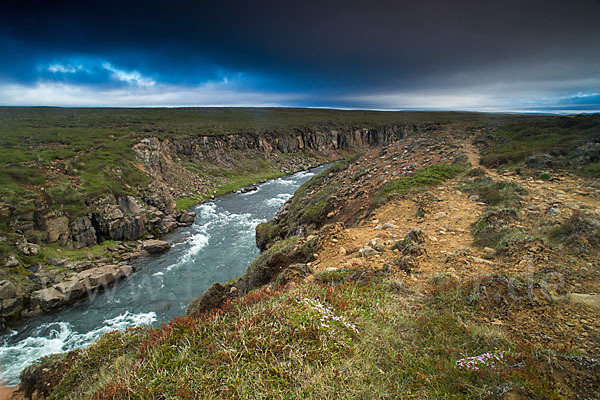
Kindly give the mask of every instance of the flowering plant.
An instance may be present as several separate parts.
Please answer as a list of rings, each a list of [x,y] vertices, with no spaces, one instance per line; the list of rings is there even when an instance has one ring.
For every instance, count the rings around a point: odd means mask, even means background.
[[[472,371],[475,370],[480,370],[481,368],[488,367],[494,369],[496,365],[504,360],[504,353],[492,353],[488,352],[477,356],[471,357],[467,357],[456,361],[455,367],[458,368]]]
[[[299,302],[306,304],[312,309],[318,312],[320,316],[320,326],[323,328],[330,328],[332,323],[336,323],[340,324],[356,333],[360,333],[359,332],[355,325],[346,321],[344,321],[342,317],[336,316],[332,309],[322,304],[317,300],[306,298],[302,298]]]

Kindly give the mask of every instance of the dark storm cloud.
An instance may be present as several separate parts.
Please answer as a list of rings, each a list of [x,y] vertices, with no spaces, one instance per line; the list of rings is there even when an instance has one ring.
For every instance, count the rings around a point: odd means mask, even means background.
[[[27,84],[42,79],[88,83],[103,80],[107,74],[101,63],[108,62],[126,71],[135,71],[148,79],[164,84],[191,85],[238,77],[246,88],[261,88],[275,92],[303,92],[312,105],[332,105],[394,107],[393,96],[419,92],[470,88],[471,93],[497,91],[508,98],[522,95],[527,89],[537,96],[547,92],[557,96],[600,91],[600,2],[591,0],[553,1],[366,1],[293,2],[279,1],[171,1],[167,2],[135,1],[34,2],[5,0],[0,6],[0,49],[6,59],[0,67],[0,79]],[[76,68],[77,60],[100,60],[95,67],[83,68],[75,73],[47,70],[53,64]]]

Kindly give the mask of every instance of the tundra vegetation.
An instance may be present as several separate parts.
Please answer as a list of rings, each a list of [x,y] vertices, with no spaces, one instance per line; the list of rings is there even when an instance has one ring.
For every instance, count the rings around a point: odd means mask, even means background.
[[[381,113],[291,110],[222,110],[200,110],[144,110],[135,129],[163,129],[162,136],[186,134],[193,124],[177,125],[196,113],[209,121],[199,131],[212,134],[242,130],[255,119],[254,129],[280,131],[322,124],[363,124],[371,118],[382,124],[398,117],[422,127],[391,146],[359,149],[303,185],[270,222],[257,226],[257,244],[262,252],[242,278],[213,286],[189,307],[188,314],[158,328],[143,327],[107,334],[90,347],[41,359],[21,374],[25,395],[59,399],[199,398],[214,399],[298,398],[315,399],[375,398],[536,399],[596,398],[600,396],[599,298],[600,284],[600,186],[594,172],[600,160],[600,116],[565,117],[442,113]],[[106,122],[123,117],[123,111],[100,110]],[[213,170],[213,174],[230,178],[229,172]],[[203,172],[211,168],[187,165]]]

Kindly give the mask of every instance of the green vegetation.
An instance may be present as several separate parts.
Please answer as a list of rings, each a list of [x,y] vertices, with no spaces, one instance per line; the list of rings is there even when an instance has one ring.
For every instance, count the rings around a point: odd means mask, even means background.
[[[278,223],[268,222],[261,224],[257,227],[257,243],[260,249],[264,249],[272,242],[283,237],[287,237],[289,232],[294,232],[296,228],[299,224],[312,224],[315,228],[319,228],[326,220],[328,212],[331,211],[331,202],[338,190],[338,185],[331,182],[325,183],[330,174],[338,173],[346,169],[352,161],[356,159],[357,155],[352,155],[347,159],[339,161],[320,174],[315,176],[301,186],[295,193],[289,205],[287,214],[285,220]]]
[[[526,190],[516,183],[507,181],[495,181],[489,177],[480,177],[464,183],[458,186],[458,189],[474,194],[478,195],[480,200],[484,202],[489,206],[494,207],[513,207],[520,197],[520,195],[525,194]]]
[[[486,202],[487,208],[485,212],[473,225],[472,230],[475,244],[484,247],[489,247],[497,249],[502,247],[511,241],[530,237],[518,228],[516,228],[514,223],[518,218],[515,208],[519,200],[521,195],[526,193],[525,189],[516,183],[507,181],[495,181],[489,177],[478,177],[470,180],[467,180],[456,188],[477,195],[480,201]]]
[[[600,246],[600,223],[590,216],[583,216],[578,212],[574,212],[570,217],[558,224],[546,226],[541,228],[542,233],[547,240],[552,246],[557,247],[565,248],[571,251],[575,251],[579,253],[586,253]]]
[[[111,240],[107,240],[97,245],[80,249],[69,249],[61,247],[56,243],[43,246],[40,253],[43,257],[60,258],[67,258],[73,260],[85,260],[90,258],[89,256],[96,258],[104,257],[117,248],[117,243]]]
[[[408,307],[397,291],[399,283],[383,274],[370,271],[343,270],[318,275],[314,283],[301,284],[291,289],[257,290],[216,310],[198,316],[177,318],[159,329],[110,334],[91,347],[76,354],[73,360],[56,369],[62,372],[51,398],[73,399],[94,396],[99,399],[148,399],[152,398],[237,399],[274,398],[288,399],[407,398],[452,398],[463,399],[489,397],[494,391],[509,388],[523,397],[542,398],[558,398],[547,379],[536,372],[534,352],[519,347],[498,330],[482,327],[473,322],[473,310],[464,293],[465,288],[441,284],[431,297],[416,307]],[[502,354],[504,358],[493,367],[485,365],[477,371],[459,367],[456,361],[486,353]]]
[[[391,182],[384,186],[377,194],[374,201],[374,205],[381,205],[393,195],[404,194],[415,190],[419,190],[441,182],[447,179],[452,178],[466,170],[464,166],[460,164],[453,165],[443,164],[434,165],[422,170],[411,176],[402,177]]]
[[[544,173],[540,174],[539,178],[542,180],[550,180],[552,178],[551,174],[547,173]]]
[[[554,168],[568,168],[586,175],[591,168],[593,177],[594,166],[600,159],[597,148],[585,148],[588,143],[598,143],[600,139],[600,115],[583,115],[563,117],[547,117],[537,116],[503,125],[481,140],[487,144],[484,148],[481,163],[488,167],[500,167],[508,169],[514,169],[520,167],[531,156],[535,154],[541,155],[530,159],[527,163],[528,167],[541,169]]]
[[[587,165],[583,168],[582,175],[589,177],[598,178],[600,178],[600,162],[595,162],[597,163],[592,163]]]

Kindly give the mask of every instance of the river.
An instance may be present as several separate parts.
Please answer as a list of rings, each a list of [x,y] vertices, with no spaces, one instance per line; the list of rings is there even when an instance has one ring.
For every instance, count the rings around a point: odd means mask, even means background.
[[[162,255],[140,258],[134,262],[137,272],[108,290],[53,313],[30,319],[0,339],[0,380],[10,385],[19,384],[19,372],[40,357],[87,346],[104,333],[144,324],[159,325],[185,313],[185,309],[192,299],[201,294],[214,282],[226,282],[244,273],[259,252],[255,244],[255,226],[274,217],[275,213],[293,194],[298,187],[314,175],[323,171],[326,165],[311,170],[272,180],[260,185],[256,191],[232,194],[198,205],[193,209],[197,215],[193,225],[176,231],[163,238],[173,243],[172,249]]]

